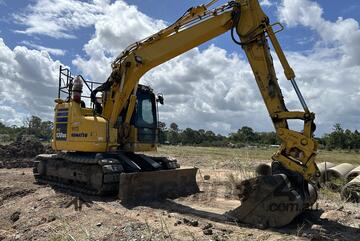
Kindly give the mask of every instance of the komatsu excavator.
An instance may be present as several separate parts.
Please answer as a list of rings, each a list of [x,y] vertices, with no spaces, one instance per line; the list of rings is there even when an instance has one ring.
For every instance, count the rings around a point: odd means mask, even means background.
[[[237,186],[236,193],[240,196],[241,206],[226,213],[227,217],[246,223],[275,227],[286,225],[305,209],[316,201],[316,192],[312,184],[320,176],[315,161],[317,143],[312,136],[315,130],[314,113],[310,112],[295,81],[295,75],[286,58],[275,35],[279,31],[283,29],[280,23],[270,24],[269,19],[262,10],[258,0],[235,0],[218,7],[212,7],[216,0],[209,3],[188,9],[175,23],[151,36],[129,46],[112,62],[112,73],[106,81],[93,90],[94,82],[86,81],[80,76],[72,77],[68,70],[60,69],[59,94],[56,100],[54,127],[52,145],[57,154],[36,156],[34,174],[38,182],[52,184],[80,192],[98,195],[113,193],[118,193],[119,198],[125,202],[134,202],[156,198],[179,197],[200,191],[195,180],[197,168],[180,168],[176,161],[163,157],[153,157],[141,153],[156,150],[159,134],[157,112],[157,102],[163,103],[163,97],[155,95],[151,88],[139,84],[140,78],[149,70],[201,44],[229,31],[233,42],[244,50],[252,69],[256,81],[278,136],[282,142],[280,148],[272,157],[272,174],[245,180]],[[303,111],[290,111],[286,108],[281,90],[278,83],[270,51],[269,41],[280,61],[287,79],[291,82],[302,106]],[[92,107],[85,107],[82,97],[83,83],[89,88]],[[304,126],[301,132],[289,129],[288,120],[303,120]],[[67,99],[61,99],[61,92],[67,93]]]

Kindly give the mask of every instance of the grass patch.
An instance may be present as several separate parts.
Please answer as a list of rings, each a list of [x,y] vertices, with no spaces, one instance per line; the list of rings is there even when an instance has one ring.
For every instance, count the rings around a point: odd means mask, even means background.
[[[326,187],[321,188],[319,192],[319,198],[327,200],[329,200],[337,202],[337,201],[339,202],[341,201],[340,194],[337,192],[333,192],[335,191],[331,188],[324,186]]]
[[[204,166],[227,167],[230,162],[241,163],[244,165],[254,162],[257,164],[260,162],[270,162],[272,154],[276,152],[277,148],[235,148],[209,147],[178,146],[171,146],[163,145],[158,148],[158,154],[166,156],[171,156],[186,162],[183,164],[191,164],[199,166]],[[354,166],[360,165],[360,153],[350,151],[336,150],[331,151],[323,150],[319,150],[316,160],[317,163],[326,161],[340,164],[341,163],[350,163],[356,165]]]
[[[326,162],[331,162],[339,164],[342,163],[348,163],[356,165],[354,166],[360,165],[360,153],[357,153],[353,151],[337,150],[330,151],[324,150],[320,150],[317,156],[316,161],[318,163],[328,161]]]

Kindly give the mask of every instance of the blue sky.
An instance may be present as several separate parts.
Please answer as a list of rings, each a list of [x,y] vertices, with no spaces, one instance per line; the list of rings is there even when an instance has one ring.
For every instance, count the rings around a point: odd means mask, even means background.
[[[57,56],[57,59],[70,66],[72,60],[76,55],[83,54],[83,45],[90,39],[94,32],[94,27],[81,28],[75,31],[76,39],[56,39],[45,36],[31,36],[14,32],[14,30],[24,29],[22,25],[13,20],[13,14],[26,11],[26,8],[36,1],[21,1],[3,0],[0,10],[1,21],[0,28],[1,31],[0,36],[2,36],[9,47],[13,48],[18,45],[22,45],[25,41],[52,48],[67,50],[65,56]],[[185,11],[190,7],[205,3],[205,1],[197,0],[168,1],[150,0],[126,0],[128,4],[137,6],[140,11],[155,19],[162,19],[168,23],[172,23]],[[317,36],[313,31],[301,26],[294,28],[288,28],[279,34],[283,49],[290,51],[305,51],[311,49],[311,46],[316,42]],[[334,21],[340,16],[347,18],[353,18],[359,21],[360,4],[358,0],[334,1],[336,0],[317,0],[323,9],[325,18]],[[228,50],[240,52],[238,46],[234,45],[228,35],[229,34],[225,34],[201,46],[201,48],[207,48],[211,43]],[[278,21],[276,4],[280,1],[270,1],[275,4],[271,6],[263,6],[264,10],[273,22]],[[220,5],[228,1],[219,1]]]
[[[109,73],[109,63],[127,44],[146,36],[173,22],[188,8],[205,2],[198,0],[171,1],[167,0],[133,0],[123,1],[91,0],[87,1],[63,0],[62,5],[53,0],[40,0],[22,1],[0,0],[0,37],[3,41],[1,52],[14,58],[10,61],[0,60],[0,81],[5,85],[15,84],[21,98],[16,102],[6,90],[0,91],[2,114],[0,113],[0,120],[9,124],[21,124],[22,119],[31,114],[35,114],[47,119],[52,119],[52,103],[46,104],[55,96],[56,88],[50,88],[56,81],[57,67],[61,64],[71,67],[72,73],[80,73],[91,79],[102,82]],[[317,112],[320,134],[331,130],[332,123],[341,122],[346,128],[360,129],[357,120],[360,116],[360,111],[354,111],[354,101],[360,100],[360,91],[355,87],[360,67],[356,56],[360,56],[359,27],[360,2],[356,0],[337,1],[333,0],[277,0],[275,1],[264,1],[263,8],[273,22],[280,21],[285,24],[286,30],[277,34],[281,44],[299,77],[299,85],[312,108]],[[177,59],[163,65],[146,75],[143,80],[165,94],[169,105],[160,111],[166,122],[178,121],[181,127],[208,128],[225,134],[243,125],[249,125],[260,130],[271,130],[271,126],[242,51],[238,46],[232,43],[228,32]],[[226,76],[215,73],[211,80],[203,79],[189,66],[195,64],[190,60],[198,58],[197,68],[210,72],[214,71],[202,65],[200,60],[203,56],[216,59],[225,66],[230,66]],[[36,102],[28,83],[45,82],[46,96],[40,101]],[[284,84],[284,94],[288,101],[290,107],[298,108],[295,97],[287,83],[279,75],[279,82]],[[24,74],[32,71],[40,73],[31,80]],[[204,93],[202,96],[190,95],[186,88],[194,89],[194,93]],[[172,71],[177,68],[184,70],[188,75]],[[233,84],[235,78],[241,78],[243,82]],[[193,110],[194,119],[188,119],[189,112]],[[204,88],[209,88],[213,95],[204,92]],[[37,29],[32,20],[41,24]],[[334,113],[326,111],[336,106]],[[65,29],[57,29],[64,22]],[[210,81],[217,87],[207,86]],[[79,16],[87,21],[77,21]],[[112,39],[103,33],[111,33]],[[16,72],[16,77],[12,77],[11,72]],[[219,118],[215,113],[219,113],[224,119]],[[57,15],[52,9],[60,10]],[[348,97],[341,106],[344,96]],[[136,11],[130,5],[136,5]],[[279,66],[275,58],[275,67]],[[28,108],[28,104],[37,108]],[[180,104],[181,99],[187,102]],[[227,2],[219,0],[219,4]],[[256,120],[249,118],[254,115]]]

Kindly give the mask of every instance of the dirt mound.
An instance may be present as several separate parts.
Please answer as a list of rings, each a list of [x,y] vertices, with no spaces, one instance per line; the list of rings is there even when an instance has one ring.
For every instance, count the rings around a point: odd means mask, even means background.
[[[0,145],[0,155],[3,159],[18,158],[32,158],[39,154],[44,152],[45,151],[45,147],[43,146],[41,142],[34,140],[25,140],[27,141],[22,141],[14,142],[8,145]]]
[[[51,145],[44,145],[40,142],[36,140],[26,140],[24,141],[17,141],[12,143],[8,145],[0,145],[0,168],[13,168],[32,167],[33,165],[32,158],[39,154],[44,153],[52,153]]]

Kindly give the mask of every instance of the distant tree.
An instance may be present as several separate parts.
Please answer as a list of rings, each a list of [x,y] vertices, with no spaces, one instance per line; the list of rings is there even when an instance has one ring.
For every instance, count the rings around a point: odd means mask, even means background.
[[[210,131],[206,131],[205,134],[205,139],[211,142],[215,141],[217,138],[217,137],[214,132]]]
[[[237,142],[246,143],[254,143],[258,138],[257,139],[257,134],[254,132],[252,128],[245,126],[244,126],[235,133],[232,133],[230,137],[230,139],[231,139]]]
[[[179,131],[180,131],[177,124],[173,122],[173,123],[170,124],[170,128],[167,132],[167,140],[170,144],[175,145],[180,144],[181,140],[180,139],[180,135]]]
[[[40,129],[40,135],[38,137],[43,139],[46,140],[50,140],[52,135],[53,123],[54,122],[48,121],[43,121],[45,122],[41,122]]]
[[[326,135],[325,138],[326,147],[329,149],[344,148],[345,146],[345,138],[344,131],[339,123],[336,123],[333,127],[333,132],[330,132],[332,133]]]
[[[277,136],[275,132],[259,132],[261,133],[257,133],[258,137],[258,141],[260,144],[273,145],[280,144],[281,142],[279,138]]]
[[[170,128],[166,128],[166,124],[159,122],[159,127],[164,134],[160,133],[161,143],[165,142],[174,145],[182,144],[185,145],[208,146],[228,146],[230,144],[236,147],[243,147],[249,144],[254,145],[270,145],[281,144],[281,140],[277,136],[275,132],[256,132],[250,127],[244,126],[237,131],[226,136],[220,134],[216,134],[212,131],[203,129],[196,130],[189,128],[182,130],[181,131],[176,123],[170,123]],[[360,133],[356,130],[353,132],[347,129],[345,131],[340,124],[335,124],[331,133],[325,135],[321,138],[316,138],[322,146],[320,147],[325,147],[329,149],[351,149],[360,150]]]
[[[163,130],[167,129],[166,128],[166,123],[164,122],[158,121],[158,128],[162,129]]]
[[[159,143],[161,144],[165,144],[167,141],[167,132],[166,123],[160,121],[158,122],[159,134]]]
[[[358,130],[355,130],[353,134],[352,135],[351,142],[352,140],[351,144],[353,149],[359,150],[360,148],[360,132],[359,134]]]
[[[16,135],[16,139],[21,139],[21,136],[25,134],[29,135],[33,135],[37,138],[45,140],[50,140],[51,138],[53,126],[53,122],[49,121],[42,121],[41,117],[36,116],[32,116],[27,118],[26,118],[24,122],[24,127],[21,131],[20,129]]]
[[[344,130],[339,123],[338,123],[333,126],[333,130],[330,134],[325,134],[322,139],[321,137],[321,142],[328,150],[335,149],[347,149],[349,150],[354,149],[360,149],[360,136],[358,131],[356,129],[353,133],[352,131],[348,129]]]
[[[177,124],[173,122],[173,123],[170,124],[170,129],[173,131],[178,132],[179,130],[178,125]]]
[[[199,136],[197,132],[190,128],[186,128],[181,134],[181,143],[186,145],[190,145],[200,143],[198,138]]]
[[[0,123],[0,131],[6,129],[6,125],[1,122]]]

